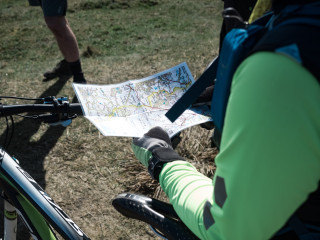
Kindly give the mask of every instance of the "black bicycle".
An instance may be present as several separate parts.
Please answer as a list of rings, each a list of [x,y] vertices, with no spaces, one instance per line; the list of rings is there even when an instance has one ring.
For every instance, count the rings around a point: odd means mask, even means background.
[[[35,239],[53,240],[58,239],[54,230],[65,239],[80,240],[86,240],[90,239],[78,226],[54,201],[40,186],[19,164],[18,160],[9,155],[5,150],[10,143],[13,133],[13,128],[10,136],[8,121],[13,121],[12,115],[18,115],[24,113],[33,113],[33,115],[23,116],[24,117],[35,119],[55,125],[59,124],[66,126],[71,123],[71,120],[79,115],[83,115],[81,105],[76,103],[70,104],[67,98],[61,98],[49,97],[40,99],[26,99],[29,100],[37,100],[43,102],[39,104],[8,105],[0,104],[0,117],[6,118],[7,128],[4,145],[0,149],[0,185],[4,202],[4,240],[16,240],[17,220],[18,215],[27,227],[31,235]],[[13,97],[0,97],[0,99],[7,98]],[[21,100],[26,98],[17,98]]]

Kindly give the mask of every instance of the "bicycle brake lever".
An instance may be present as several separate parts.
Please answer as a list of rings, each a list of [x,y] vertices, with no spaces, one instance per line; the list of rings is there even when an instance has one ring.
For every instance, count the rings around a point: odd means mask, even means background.
[[[47,104],[53,104],[56,108],[57,113],[55,113],[48,115],[40,115],[39,118],[46,118],[45,122],[52,126],[62,125],[62,126],[66,127],[70,125],[73,119],[77,117],[77,115],[75,114],[71,116],[68,115],[69,102],[67,97],[63,97],[57,98],[53,96],[48,97],[44,98],[44,103]],[[59,108],[59,112],[58,114],[58,110]]]

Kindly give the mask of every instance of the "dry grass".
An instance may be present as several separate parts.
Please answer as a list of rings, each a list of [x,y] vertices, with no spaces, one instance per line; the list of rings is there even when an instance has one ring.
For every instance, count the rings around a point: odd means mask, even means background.
[[[30,173],[49,194],[92,239],[154,239],[154,236],[146,225],[123,217],[112,208],[111,201],[116,195],[126,191],[137,192],[167,200],[157,183],[153,182],[145,170],[135,158],[130,148],[131,138],[103,137],[93,125],[84,118],[79,117],[67,128],[50,126],[26,119],[15,117],[15,135],[7,153],[17,157],[25,170]],[[221,0],[185,1],[153,0],[112,1],[102,0],[70,0],[68,16],[71,25],[77,36],[80,46],[84,71],[90,83],[111,84],[148,76],[186,61],[196,80],[217,53],[220,22],[220,12],[222,5]],[[0,95],[28,97],[59,96],[68,96],[71,100],[75,96],[69,79],[57,79],[46,82],[42,82],[42,73],[53,66],[61,57],[52,35],[45,26],[39,9],[25,7],[25,0],[3,0],[0,4],[0,52],[0,80],[1,84]],[[209,147],[211,132],[196,126],[182,132],[182,140],[177,149],[180,154],[191,162],[204,174],[212,177],[215,169],[213,161],[217,151]],[[0,129],[0,145],[3,141],[5,125],[3,120]],[[20,239],[26,239],[26,235],[21,235]]]

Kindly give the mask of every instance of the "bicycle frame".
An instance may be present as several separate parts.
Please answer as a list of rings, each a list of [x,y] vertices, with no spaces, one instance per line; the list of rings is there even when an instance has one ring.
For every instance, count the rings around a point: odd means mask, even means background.
[[[15,238],[16,224],[14,217],[10,221],[10,216],[14,216],[14,211],[15,209],[28,228],[31,234],[34,239],[46,239],[53,240],[57,238],[52,229],[53,227],[64,239],[84,240],[88,240],[89,238],[53,200],[39,185],[27,172],[22,169],[16,161],[3,150],[0,150],[0,183],[3,190],[5,201],[5,227],[5,240]]]
[[[2,196],[5,201],[5,219],[4,234],[5,240],[15,240],[17,227],[17,213],[30,231],[30,233],[34,239],[38,239],[53,240],[57,239],[53,229],[65,239],[80,240],[88,240],[89,238],[74,222],[53,200],[26,171],[22,169],[17,160],[13,158],[0,147],[0,184],[2,191]],[[70,104],[67,98],[46,97],[41,99],[31,99],[34,100],[42,100],[44,104],[4,105],[0,104],[0,117],[5,117],[27,112],[42,113],[35,117],[44,122],[54,124],[61,124],[67,121],[69,122],[78,115],[82,115],[81,104]],[[5,98],[17,98],[15,97],[2,97]]]

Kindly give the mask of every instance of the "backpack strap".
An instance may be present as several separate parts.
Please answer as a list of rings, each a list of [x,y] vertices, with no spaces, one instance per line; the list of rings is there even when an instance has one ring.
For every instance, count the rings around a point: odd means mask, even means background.
[[[167,112],[165,115],[171,122],[174,122],[182,113],[192,105],[204,90],[211,85],[213,85],[216,77],[217,68],[218,68],[219,57],[216,57],[209,65],[207,68],[198,79],[184,94]]]
[[[224,123],[224,119],[226,108],[228,101],[230,92],[230,88],[233,76],[240,63],[249,55],[250,51],[264,34],[267,30],[268,23],[271,21],[273,14],[269,13],[261,18],[251,25],[246,29],[234,29],[229,32],[226,36],[223,42],[221,51],[220,53],[215,85],[211,105],[211,111],[213,120],[215,127],[215,131],[222,133]],[[217,146],[220,145],[215,142]]]

